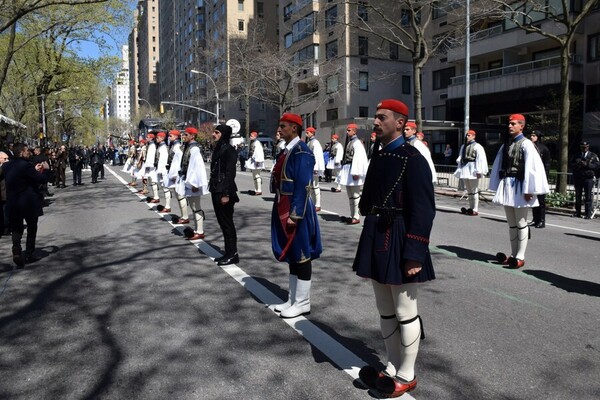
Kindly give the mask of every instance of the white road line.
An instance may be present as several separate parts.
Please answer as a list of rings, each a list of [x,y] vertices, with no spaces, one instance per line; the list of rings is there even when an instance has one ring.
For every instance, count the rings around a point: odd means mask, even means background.
[[[359,379],[358,373],[361,367],[369,365],[363,360],[304,317],[300,316],[295,318],[281,319],[303,337],[308,342],[324,354],[334,363],[354,379]],[[280,298],[242,270],[237,265],[233,264],[219,267],[233,278],[243,287],[260,301],[274,313],[274,305],[283,302]],[[190,241],[203,253],[214,260],[222,254],[203,240]],[[109,168],[107,168],[122,184],[127,185],[126,181]],[[181,233],[183,232],[182,226],[166,221]],[[406,393],[399,399],[416,400],[410,394]],[[149,208],[153,208],[154,204],[148,203]],[[137,191],[133,188],[129,187],[132,192]],[[146,196],[138,195],[143,198]]]
[[[570,230],[586,233],[600,235],[600,231],[595,231],[576,228],[562,225],[546,223],[546,226],[548,226]],[[492,213],[479,212],[479,216],[480,215],[488,216],[504,220],[507,218],[503,215],[492,214]],[[461,210],[455,207],[445,206],[441,206],[437,205],[436,208],[438,209],[452,211],[457,211],[459,214]]]

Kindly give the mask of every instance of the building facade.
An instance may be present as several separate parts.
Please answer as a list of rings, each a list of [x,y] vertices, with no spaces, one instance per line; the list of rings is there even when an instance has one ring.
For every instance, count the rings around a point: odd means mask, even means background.
[[[112,92],[111,107],[111,115],[125,122],[130,122],[130,93],[129,70],[129,53],[128,46],[124,45],[122,48],[122,66],[113,84],[111,94]]]

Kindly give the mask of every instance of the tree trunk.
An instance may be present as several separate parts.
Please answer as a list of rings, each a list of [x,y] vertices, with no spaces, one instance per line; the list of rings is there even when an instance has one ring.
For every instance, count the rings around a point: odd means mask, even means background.
[[[2,92],[2,88],[4,83],[5,83],[8,72],[9,66],[13,56],[14,52],[14,47],[16,35],[16,22],[10,27],[10,35],[5,56],[4,57],[4,61],[2,66],[0,70],[0,95]]]
[[[560,178],[557,184],[557,191],[566,195],[567,185],[567,178],[569,154],[569,129],[570,107],[569,78],[570,59],[569,58],[569,41],[561,48],[561,94],[559,124],[559,166]]]
[[[246,137],[249,137],[250,129],[250,96],[247,94],[244,95],[245,113],[245,119],[246,117],[245,127]]]
[[[422,89],[421,81],[422,65],[421,61],[413,61],[414,90],[414,111],[415,119],[418,129],[422,129]]]

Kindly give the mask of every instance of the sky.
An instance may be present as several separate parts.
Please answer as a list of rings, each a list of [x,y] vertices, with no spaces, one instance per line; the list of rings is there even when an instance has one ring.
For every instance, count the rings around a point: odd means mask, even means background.
[[[129,28],[121,28],[119,29],[115,29],[112,33],[113,37],[102,35],[106,40],[110,47],[107,55],[121,57],[121,46],[128,44],[128,36],[130,32]],[[91,42],[80,42],[79,44],[81,48],[77,54],[83,58],[97,58],[104,54],[101,54],[97,45]],[[131,11],[131,19],[135,18],[133,12],[138,1],[128,0]]]

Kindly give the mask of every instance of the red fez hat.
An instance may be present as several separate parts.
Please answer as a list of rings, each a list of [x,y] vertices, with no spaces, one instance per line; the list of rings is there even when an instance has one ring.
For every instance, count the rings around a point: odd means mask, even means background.
[[[299,115],[291,113],[285,113],[280,117],[280,122],[283,121],[298,124],[296,125],[303,126],[302,119]]]
[[[166,137],[166,133],[162,131],[161,132],[157,132],[159,133],[155,136],[160,137],[166,138],[164,137]]]
[[[332,139],[336,139],[335,140],[339,139],[339,136],[337,134],[333,134],[332,137]]]
[[[385,99],[387,100],[383,100],[377,105],[377,109],[386,109],[408,116],[409,112],[408,107],[402,102],[398,100],[392,99]]]
[[[258,133],[256,131],[252,131],[250,134],[250,136],[254,137],[258,136]]]
[[[195,135],[198,134],[198,130],[194,127],[188,127],[184,129],[187,134]]]
[[[424,138],[424,133],[422,132],[417,132],[416,134],[418,138]]]
[[[417,126],[415,122],[408,122],[405,124],[405,128],[406,127],[417,129]]]
[[[146,144],[147,142],[148,141],[144,139],[140,139],[139,143],[142,144]]]
[[[147,135],[147,139],[151,139],[155,138],[155,135],[152,133],[148,133]]]
[[[347,129],[358,129],[358,126],[356,124],[352,123],[347,125]]]
[[[177,130],[171,130],[170,132],[169,130],[169,135],[175,136],[178,137],[180,136],[180,132]]]
[[[521,114],[513,114],[509,116],[509,121],[514,120],[525,121],[525,117]]]
[[[467,134],[476,135],[476,132],[473,130],[468,130]]]
[[[129,140],[129,142],[128,142],[130,145],[135,144],[135,141],[133,140]]]
[[[371,138],[376,137],[376,132],[372,132],[371,134]]]
[[[316,129],[313,127],[308,127],[306,130],[307,132],[314,133],[316,132]]]

